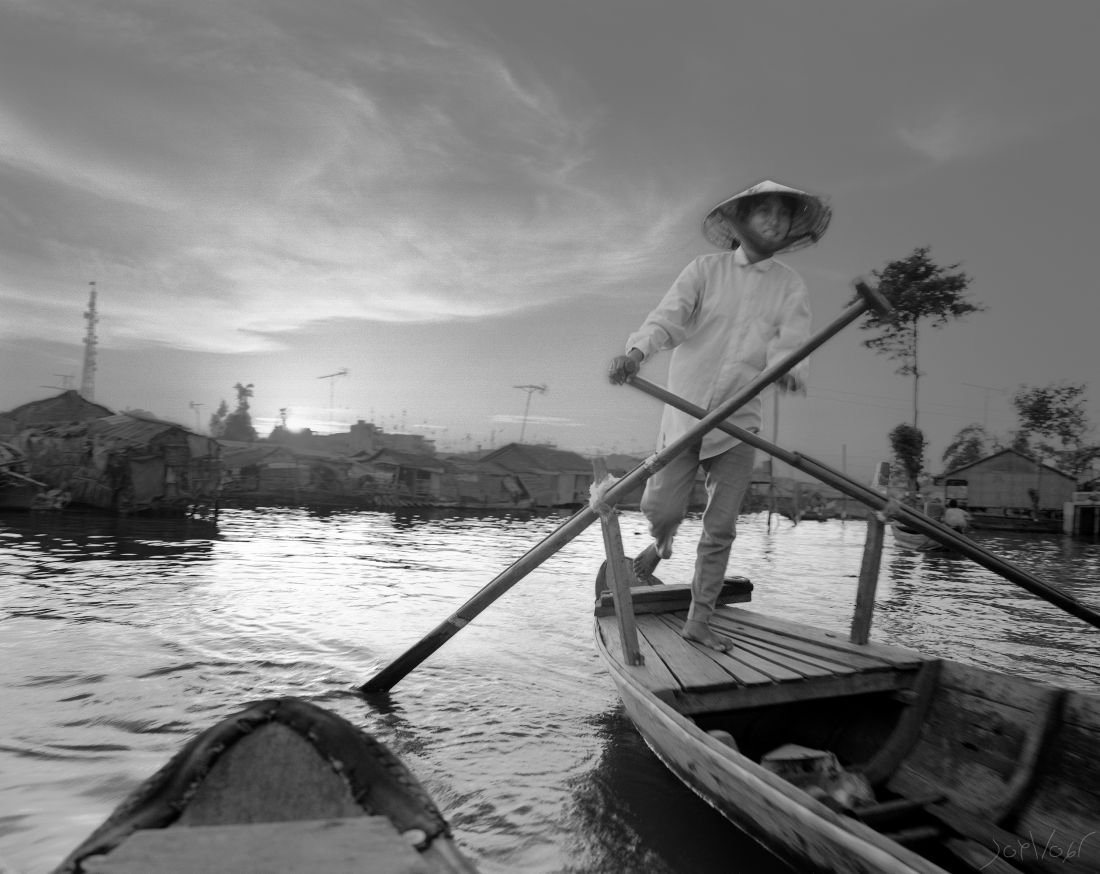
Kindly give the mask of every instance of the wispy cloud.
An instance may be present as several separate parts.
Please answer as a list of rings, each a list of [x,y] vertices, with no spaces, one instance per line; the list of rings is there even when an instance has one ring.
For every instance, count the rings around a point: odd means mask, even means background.
[[[126,26],[109,28],[95,15],[46,22],[52,41],[41,78],[22,76],[0,105],[0,176],[18,183],[23,232],[0,235],[4,258],[17,267],[0,285],[0,296],[12,300],[20,273],[52,274],[73,308],[72,275],[98,280],[113,319],[103,327],[106,342],[249,351],[278,348],[278,336],[316,321],[342,319],[405,321],[479,317],[535,307],[620,281],[645,265],[654,245],[678,218],[677,207],[610,178],[600,187],[590,185],[588,138],[600,111],[583,96],[560,93],[459,32],[425,19],[355,8],[346,24],[323,32],[294,27],[287,9],[241,6],[231,15],[180,7],[133,5],[112,15]],[[51,290],[38,289],[34,301],[22,300],[18,328],[6,320],[0,330],[72,336],[72,326],[44,316]],[[40,34],[43,27],[26,25],[34,6],[16,14],[27,33]]]

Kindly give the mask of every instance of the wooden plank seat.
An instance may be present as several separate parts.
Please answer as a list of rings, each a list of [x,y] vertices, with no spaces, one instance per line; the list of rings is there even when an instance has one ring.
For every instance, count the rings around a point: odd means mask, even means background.
[[[137,830],[108,856],[93,856],[83,863],[83,870],[89,874],[218,874],[222,872],[264,872],[268,874],[293,874],[308,871],[330,874],[360,874],[366,870],[387,874],[431,874],[434,870],[397,831],[386,816],[359,816],[350,818]]]
[[[647,586],[630,586],[630,592],[634,613],[656,613],[686,610],[690,603],[691,597],[690,585],[678,584],[662,584]],[[741,577],[727,577],[717,601],[721,605],[751,601],[752,584],[748,579]],[[616,609],[611,592],[605,591],[600,596],[595,607],[595,615],[600,616],[612,615]]]
[[[630,668],[656,694],[684,713],[694,714],[866,692],[910,690],[926,657],[904,648],[869,644],[857,645],[832,632],[798,626],[798,637],[792,631],[791,624],[739,608],[723,607],[716,611],[711,627],[733,641],[733,649],[725,654],[683,639],[681,633],[686,614],[684,610],[641,613],[636,617],[640,648],[645,660],[644,665]],[[620,652],[615,617],[596,618],[611,652]]]

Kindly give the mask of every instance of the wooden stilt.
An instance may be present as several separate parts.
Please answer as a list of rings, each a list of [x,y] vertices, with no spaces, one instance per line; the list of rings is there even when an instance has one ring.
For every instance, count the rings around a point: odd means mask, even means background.
[[[630,665],[640,665],[645,662],[640,650],[630,587],[637,584],[631,563],[627,559],[624,553],[616,508],[605,505],[597,507],[600,516],[606,555],[606,574],[614,602],[622,642],[624,661]],[[598,458],[593,461],[595,483],[600,483],[608,476],[604,458]]]
[[[868,642],[874,608],[874,604],[883,547],[885,523],[874,513],[869,513],[867,521],[867,538],[865,543],[857,591],[855,609],[851,628],[850,639],[852,643],[864,644]]]

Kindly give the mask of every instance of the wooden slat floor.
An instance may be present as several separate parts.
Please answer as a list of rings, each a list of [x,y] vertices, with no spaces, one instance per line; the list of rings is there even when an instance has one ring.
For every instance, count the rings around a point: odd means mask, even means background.
[[[640,648],[646,663],[627,669],[648,688],[683,712],[700,712],[866,692],[910,688],[925,657],[913,650],[876,643],[854,645],[843,635],[735,607],[720,607],[712,621],[712,628],[733,640],[733,650],[725,654],[684,640],[680,634],[686,614],[683,610],[636,615]],[[605,616],[597,618],[609,650],[615,655],[622,654],[616,617]]]

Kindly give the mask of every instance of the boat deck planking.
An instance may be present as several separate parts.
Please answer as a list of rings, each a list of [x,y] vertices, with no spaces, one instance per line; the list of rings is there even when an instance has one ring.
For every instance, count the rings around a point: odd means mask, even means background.
[[[686,640],[680,634],[687,613],[674,604],[665,612],[649,612],[635,616],[644,664],[626,668],[652,692],[686,714],[749,707],[845,694],[911,689],[915,685],[920,666],[930,659],[909,649],[879,644],[856,645],[829,631],[800,626],[740,608],[721,606],[712,619],[712,628],[733,641],[733,649],[725,654]],[[615,616],[598,616],[596,620],[610,652],[622,653]]]

